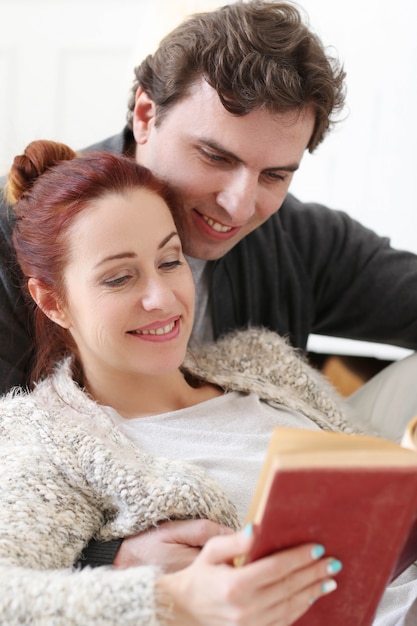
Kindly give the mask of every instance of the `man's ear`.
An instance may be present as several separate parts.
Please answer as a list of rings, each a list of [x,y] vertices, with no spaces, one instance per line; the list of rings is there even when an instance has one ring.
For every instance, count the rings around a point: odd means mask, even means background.
[[[135,100],[135,105],[133,113],[133,132],[136,143],[142,145],[146,143],[150,132],[155,122],[156,106],[152,99],[147,95],[141,87],[139,87],[136,93]]]
[[[37,279],[33,278],[29,278],[28,283],[28,289],[31,296],[41,310],[50,320],[64,328],[68,329],[71,325],[65,308],[60,304],[56,296],[52,293],[50,289]]]

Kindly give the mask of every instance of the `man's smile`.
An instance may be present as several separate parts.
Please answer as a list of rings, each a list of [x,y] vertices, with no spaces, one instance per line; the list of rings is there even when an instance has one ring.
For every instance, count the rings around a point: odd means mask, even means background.
[[[202,217],[205,221],[211,228],[217,232],[227,232],[231,231],[233,227],[224,225],[220,223],[205,215],[201,214]]]

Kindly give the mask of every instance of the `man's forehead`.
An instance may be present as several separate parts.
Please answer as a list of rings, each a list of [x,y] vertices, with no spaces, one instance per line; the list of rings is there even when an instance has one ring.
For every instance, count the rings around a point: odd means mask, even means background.
[[[278,114],[271,113],[265,110],[256,110],[241,116],[234,115],[229,112],[219,103],[213,107],[210,103],[201,104],[201,109],[191,108],[184,119],[179,110],[180,118],[185,122],[179,130],[185,141],[192,145],[199,145],[204,146],[234,160],[244,162],[260,151],[263,155],[262,162],[271,161],[268,165],[272,169],[278,167],[293,171],[297,169],[301,155],[307,147],[314,128],[314,114],[310,111],[290,111],[286,113]],[[282,160],[282,149],[288,158]]]
[[[198,121],[202,123],[208,119],[210,123],[210,129],[215,130],[215,123],[217,118],[212,115],[228,119],[238,126],[243,126],[248,118],[257,118],[257,123],[261,123],[261,120],[269,120],[277,125],[281,125],[288,128],[304,122],[306,118],[310,120],[315,118],[315,114],[312,106],[307,105],[300,107],[283,111],[274,111],[266,107],[258,108],[244,114],[236,114],[231,112],[226,109],[216,91],[204,78],[200,77],[191,83],[184,97],[171,108],[180,111],[185,108],[193,110],[197,113]],[[194,119],[191,117],[187,119],[191,123]],[[207,116],[200,115],[206,111]]]

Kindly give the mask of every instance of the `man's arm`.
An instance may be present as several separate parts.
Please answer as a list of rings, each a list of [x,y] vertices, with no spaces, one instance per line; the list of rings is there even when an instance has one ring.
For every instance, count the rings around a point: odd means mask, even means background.
[[[294,346],[305,350],[309,334],[313,333],[360,340],[387,343],[417,350],[417,255],[410,252],[392,249],[388,238],[379,236],[344,213],[316,204],[300,202],[289,194],[280,210],[258,228],[243,239],[227,254],[214,263],[211,289],[214,332],[216,337],[238,327],[264,326],[288,338]]]
[[[305,269],[311,292],[311,326],[308,331],[332,336],[391,344],[417,350],[417,254],[392,248],[388,237],[381,237],[343,212],[330,209],[320,205],[300,203],[292,198],[290,203],[279,216]]]
[[[32,318],[30,309],[23,299],[21,290],[22,276],[17,264],[12,242],[13,216],[13,211],[2,199],[0,189],[0,393],[4,393],[14,386],[23,386],[27,384],[30,370],[33,346]],[[1,179],[0,184],[5,182]]]
[[[208,520],[195,519],[191,520],[165,522],[140,534],[120,540],[105,542],[90,541],[77,565],[82,568],[87,566],[94,567],[105,565],[112,565],[117,568],[123,569],[140,565],[158,565],[166,572],[174,572],[191,564],[201,549],[210,538],[217,535],[230,534],[233,530]]]
[[[78,566],[82,569],[85,567],[98,567],[104,565],[113,565],[115,557],[122,543],[122,539],[116,539],[116,540],[105,542],[99,542],[95,540],[91,540],[84,550],[80,558],[76,564]]]

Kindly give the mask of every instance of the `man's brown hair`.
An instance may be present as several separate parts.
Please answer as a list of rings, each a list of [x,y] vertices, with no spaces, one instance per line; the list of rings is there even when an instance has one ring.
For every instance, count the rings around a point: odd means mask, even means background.
[[[224,107],[232,114],[243,115],[258,109],[265,109],[273,113],[282,113],[311,107],[315,116],[315,125],[308,147],[310,153],[321,142],[334,121],[333,116],[344,105],[344,72],[338,61],[327,53],[318,37],[304,23],[300,10],[292,3],[255,0],[247,2],[241,0],[213,11],[196,14],[186,20],[163,39],[155,53],[147,57],[135,70],[135,79],[129,103],[128,123],[131,127],[136,93],[139,85],[156,104],[156,124],[160,124],[169,108],[188,95],[190,87],[202,77],[215,89]]]

